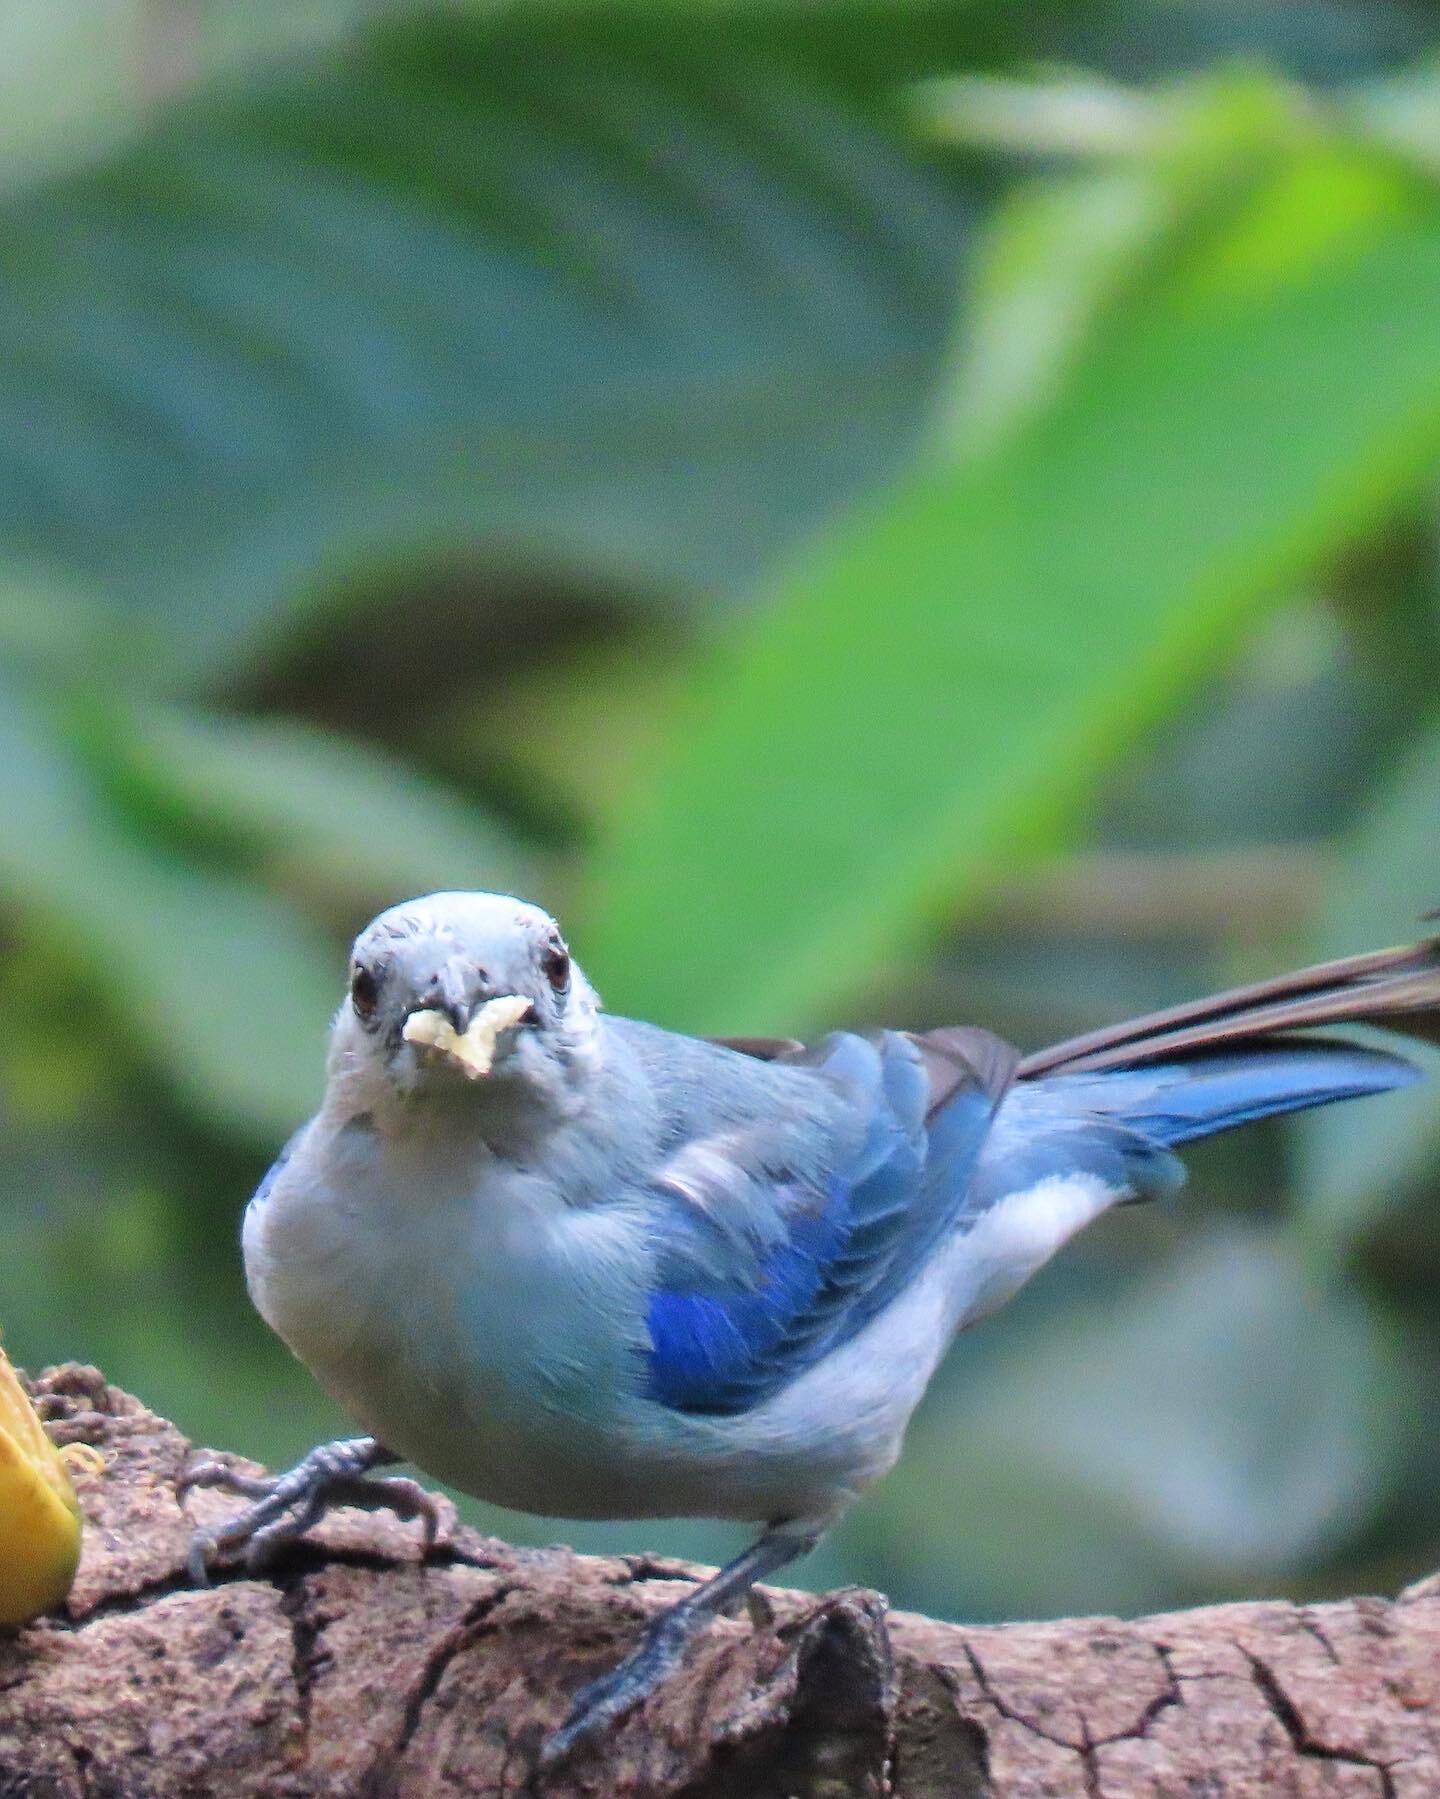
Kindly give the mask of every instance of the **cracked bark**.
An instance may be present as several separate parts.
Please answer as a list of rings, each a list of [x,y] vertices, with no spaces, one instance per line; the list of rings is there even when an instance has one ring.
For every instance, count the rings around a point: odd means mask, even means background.
[[[414,1531],[381,1517],[341,1513],[263,1580],[225,1571],[208,1591],[188,1587],[182,1562],[194,1520],[212,1522],[233,1502],[201,1490],[182,1513],[173,1490],[191,1449],[174,1428],[88,1370],[62,1368],[35,1387],[56,1439],[93,1441],[107,1456],[107,1471],[81,1482],[88,1527],[80,1574],[64,1613],[0,1639],[0,1799],[167,1799],[200,1795],[404,1799],[539,1793],[641,1799],[992,1798],[1007,1795],[1086,1799],[1227,1799],[1231,1795],[1440,1796],[1440,1576],[1399,1596],[1301,1608],[1281,1603],[1237,1604],[1133,1622],[1093,1619],[971,1629],[895,1613],[886,1640],[877,1596],[852,1591],[825,1599],[772,1591],[758,1620],[723,1621],[708,1632],[684,1670],[603,1748],[536,1787],[534,1753],[578,1686],[615,1661],[694,1570],[650,1556],[608,1560],[518,1549],[460,1530],[421,1561]]]

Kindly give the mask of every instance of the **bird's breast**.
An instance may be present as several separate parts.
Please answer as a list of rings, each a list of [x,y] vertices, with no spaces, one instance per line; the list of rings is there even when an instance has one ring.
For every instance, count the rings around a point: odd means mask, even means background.
[[[252,1295],[268,1322],[348,1411],[390,1448],[442,1480],[497,1503],[562,1514],[579,1511],[586,1469],[577,1442],[623,1440],[640,1375],[637,1348],[641,1309],[625,1275],[636,1263],[610,1237],[624,1226],[619,1216],[574,1212],[523,1172],[491,1159],[458,1171],[423,1155],[363,1153],[341,1142],[324,1161],[296,1157],[246,1219],[245,1252]]]
[[[656,1232],[654,1217],[626,1202],[573,1206],[520,1170],[471,1158],[463,1171],[437,1159],[397,1154],[359,1139],[318,1146],[303,1142],[247,1218],[244,1247],[252,1294],[269,1323],[364,1428],[423,1471],[480,1498],[521,1510],[563,1517],[721,1516],[756,1520],[824,1514],[829,1504],[888,1465],[901,1423],[919,1392],[900,1394],[879,1365],[810,1402],[806,1394],[830,1377],[819,1369],[754,1414],[723,1418],[685,1417],[648,1395],[646,1311]]]

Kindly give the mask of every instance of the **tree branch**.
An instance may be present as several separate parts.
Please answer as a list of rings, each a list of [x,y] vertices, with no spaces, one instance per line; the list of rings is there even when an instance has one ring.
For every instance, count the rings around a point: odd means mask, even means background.
[[[684,1670],[607,1744],[537,1788],[534,1754],[580,1684],[613,1663],[695,1570],[655,1558],[586,1559],[562,1550],[527,1551],[460,1529],[420,1562],[415,1532],[387,1519],[342,1513],[264,1580],[223,1571],[209,1591],[189,1588],[182,1567],[194,1518],[213,1523],[234,1501],[197,1491],[182,1513],[173,1490],[191,1450],[175,1429],[91,1371],[70,1366],[42,1377],[34,1391],[57,1439],[93,1441],[109,1458],[105,1473],[81,1478],[89,1529],[80,1574],[65,1613],[0,1640],[0,1794],[39,1799],[265,1795],[280,1799],[434,1799],[541,1792],[635,1799],[825,1799],[893,1793],[904,1799],[1069,1798],[1372,1795],[1408,1799],[1440,1794],[1440,1578],[1390,1600],[1362,1599],[1304,1609],[1284,1603],[1237,1604],[1125,1623],[1105,1618],[975,1629],[893,1614],[887,1644],[876,1595],[768,1593],[772,1616],[719,1623]]]

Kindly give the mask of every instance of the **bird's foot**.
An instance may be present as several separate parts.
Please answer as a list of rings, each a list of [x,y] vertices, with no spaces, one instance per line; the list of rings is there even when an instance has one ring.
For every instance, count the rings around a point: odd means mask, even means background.
[[[654,1620],[639,1645],[614,1668],[580,1690],[564,1723],[543,1743],[538,1759],[541,1770],[551,1770],[566,1762],[578,1747],[603,1733],[637,1707],[668,1678],[681,1663],[690,1642],[714,1615],[708,1610],[690,1609],[684,1600]]]
[[[187,1557],[187,1571],[194,1584],[207,1585],[210,1563],[243,1548],[245,1568],[254,1573],[263,1569],[281,1548],[301,1536],[336,1506],[350,1506],[370,1511],[387,1509],[403,1520],[421,1520],[425,1550],[434,1546],[442,1520],[437,1500],[414,1481],[398,1477],[368,1478],[370,1470],[398,1459],[371,1438],[356,1438],[320,1445],[287,1473],[262,1478],[245,1474],[218,1460],[201,1461],[188,1469],[176,1486],[181,1500],[192,1487],[220,1487],[250,1499],[254,1502],[214,1531],[196,1530]]]
[[[614,1670],[589,1684],[576,1697],[566,1721],[543,1743],[538,1760],[542,1772],[557,1768],[579,1747],[622,1719],[659,1687],[680,1664],[692,1639],[712,1620],[748,1598],[755,1583],[812,1549],[820,1533],[795,1521],[770,1527],[755,1543],[653,1620],[638,1646]]]

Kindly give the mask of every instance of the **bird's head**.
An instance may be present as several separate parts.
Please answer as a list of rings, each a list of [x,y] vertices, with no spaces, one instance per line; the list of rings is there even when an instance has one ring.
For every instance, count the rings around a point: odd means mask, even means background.
[[[330,1076],[343,1082],[361,1107],[388,1096],[457,1095],[473,1088],[546,1099],[562,1105],[598,1057],[598,999],[573,960],[555,921],[538,906],[501,895],[451,892],[405,902],[386,910],[359,935],[351,957],[349,990],[334,1023]]]

